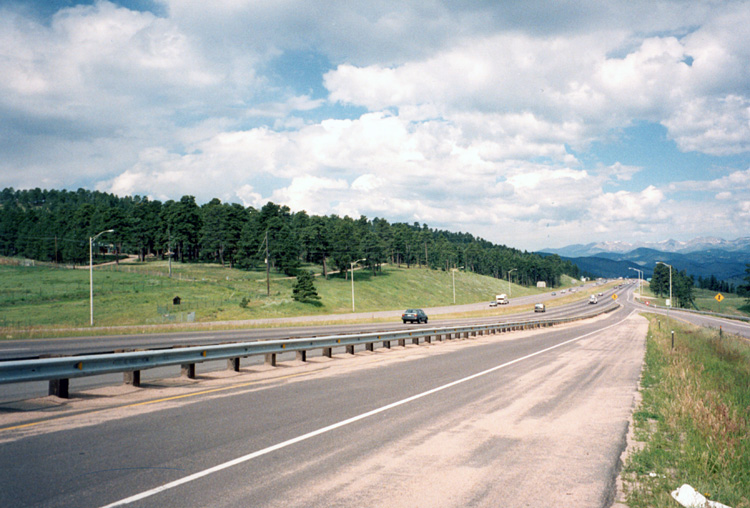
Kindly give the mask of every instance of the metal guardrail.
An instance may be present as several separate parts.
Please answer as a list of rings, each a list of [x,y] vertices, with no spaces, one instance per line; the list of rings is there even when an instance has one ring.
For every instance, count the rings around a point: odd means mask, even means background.
[[[297,358],[305,362],[307,350],[323,349],[324,355],[330,357],[333,348],[345,346],[348,353],[354,354],[355,346],[364,344],[371,351],[375,343],[384,342],[384,347],[389,348],[392,341],[398,341],[400,346],[405,346],[407,339],[418,345],[421,338],[430,343],[433,336],[439,340],[457,338],[534,328],[546,327],[593,317],[616,310],[619,304],[580,316],[543,320],[537,320],[454,327],[424,328],[407,331],[356,334],[277,340],[262,340],[249,342],[206,346],[180,347],[169,349],[134,351],[25,360],[0,361],[0,384],[40,381],[50,381],[49,394],[68,398],[69,379],[81,377],[117,373],[124,373],[124,383],[140,386],[140,370],[181,364],[183,376],[195,378],[195,363],[228,359],[228,368],[239,372],[241,358],[266,354],[266,363],[272,365],[276,364],[276,355],[288,352],[297,352]]]
[[[653,304],[649,304],[648,306],[653,308],[665,310],[679,311],[684,312],[708,316],[735,320],[747,322],[750,322],[750,318],[744,316],[732,315],[716,313],[708,311],[702,311],[691,309],[675,307],[670,307]]]

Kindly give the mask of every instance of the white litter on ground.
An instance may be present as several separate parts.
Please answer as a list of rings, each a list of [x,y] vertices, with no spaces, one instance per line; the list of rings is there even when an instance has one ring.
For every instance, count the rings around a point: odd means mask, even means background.
[[[684,484],[679,488],[671,493],[672,497],[683,506],[687,508],[731,508],[726,505],[713,501],[709,500],[688,484]]]

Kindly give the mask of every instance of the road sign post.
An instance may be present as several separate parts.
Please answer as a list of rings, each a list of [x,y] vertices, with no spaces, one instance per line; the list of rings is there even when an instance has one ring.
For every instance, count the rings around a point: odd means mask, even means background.
[[[719,304],[718,308],[718,312],[721,313],[721,302],[722,302],[724,298],[722,294],[721,293],[717,293],[714,298]]]

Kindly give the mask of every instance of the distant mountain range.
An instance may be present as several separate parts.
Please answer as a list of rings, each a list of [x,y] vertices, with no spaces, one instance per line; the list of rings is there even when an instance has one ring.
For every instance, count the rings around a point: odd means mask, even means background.
[[[745,237],[730,241],[714,237],[701,237],[685,242],[678,241],[671,239],[659,242],[649,242],[631,243],[618,241],[583,244],[576,244],[556,249],[546,248],[540,252],[554,253],[564,257],[583,257],[596,256],[602,253],[627,253],[640,248],[644,248],[662,252],[677,253],[683,254],[717,249],[732,252],[750,252],[750,237]]]
[[[646,278],[651,277],[657,260],[671,265],[677,270],[684,270],[691,276],[707,278],[713,275],[720,280],[725,280],[735,285],[744,283],[745,265],[750,262],[750,236],[730,241],[711,237],[702,237],[686,242],[671,240],[659,242],[633,244],[625,242],[605,242],[573,245],[557,249],[543,249],[540,253],[556,254],[575,263],[583,272],[593,275],[610,278],[615,277],[636,277],[638,273],[629,268],[636,268],[643,271]]]

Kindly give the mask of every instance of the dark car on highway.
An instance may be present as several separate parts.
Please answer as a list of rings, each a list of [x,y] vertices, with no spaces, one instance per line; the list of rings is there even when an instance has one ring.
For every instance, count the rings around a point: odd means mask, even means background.
[[[404,324],[408,322],[420,324],[421,322],[426,323],[428,322],[428,317],[422,309],[407,309],[402,315],[402,320]]]

